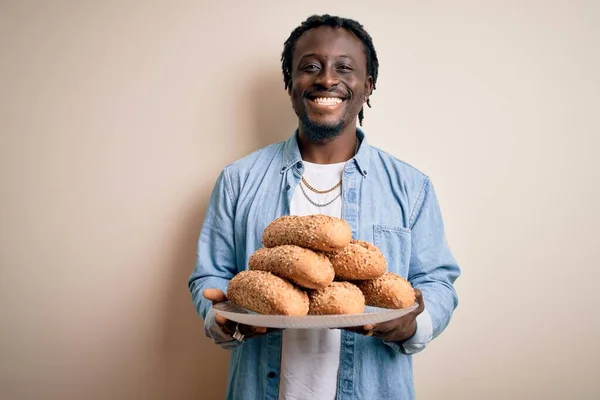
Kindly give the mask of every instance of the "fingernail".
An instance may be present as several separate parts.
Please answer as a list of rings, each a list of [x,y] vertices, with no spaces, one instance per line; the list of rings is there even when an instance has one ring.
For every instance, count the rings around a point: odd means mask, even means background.
[[[224,323],[228,320],[227,319],[219,314],[215,314],[215,321],[219,322]]]
[[[364,328],[366,330],[370,330],[374,329],[374,326],[372,325],[365,325]]]

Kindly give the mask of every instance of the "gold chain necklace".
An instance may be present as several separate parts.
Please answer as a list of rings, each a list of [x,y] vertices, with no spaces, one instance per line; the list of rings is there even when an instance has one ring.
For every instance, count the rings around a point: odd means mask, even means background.
[[[321,203],[317,203],[310,198],[305,191],[303,186],[304,185],[300,184],[300,188],[303,194],[308,201],[313,205],[320,208],[325,207],[331,204],[338,198],[341,196],[341,189],[340,192],[336,197],[335,197],[331,200],[325,203],[319,204]]]
[[[343,180],[341,179],[336,185],[331,188],[327,190],[319,190],[310,185],[303,176],[301,179],[300,187],[303,194],[308,201],[312,204],[317,207],[324,207],[329,205],[335,201],[336,199],[340,197],[342,192],[341,189],[339,194],[331,200],[325,203],[321,204],[317,203],[311,199],[309,197],[305,191],[303,185],[313,192],[320,194],[326,194],[331,192],[342,185]],[[359,142],[357,139],[354,156],[357,154],[359,147]]]
[[[318,190],[316,189],[308,183],[304,177],[302,177],[302,182],[307,188],[313,192],[320,194],[324,194],[332,192],[334,190],[339,187],[342,183],[342,179],[334,186],[331,188],[327,190]]]

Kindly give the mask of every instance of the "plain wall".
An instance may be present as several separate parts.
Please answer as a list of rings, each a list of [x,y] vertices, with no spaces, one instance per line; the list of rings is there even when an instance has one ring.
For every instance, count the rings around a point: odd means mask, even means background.
[[[600,248],[598,239],[600,187],[598,152],[600,145],[600,6],[596,1],[306,1],[302,2],[132,1],[3,1],[0,7],[0,398],[4,400],[62,399],[220,399],[225,393],[228,354],[204,337],[201,320],[195,314],[186,283],[195,259],[196,242],[212,187],[221,167],[260,147],[289,137],[297,123],[283,87],[279,58],[287,35],[310,14],[327,12],[359,19],[372,35],[380,58],[380,77],[363,125],[370,141],[415,166],[432,178],[439,196],[451,247],[464,272],[456,285],[461,302],[447,331],[414,359],[417,399],[591,399],[600,397],[600,372],[598,292]]]

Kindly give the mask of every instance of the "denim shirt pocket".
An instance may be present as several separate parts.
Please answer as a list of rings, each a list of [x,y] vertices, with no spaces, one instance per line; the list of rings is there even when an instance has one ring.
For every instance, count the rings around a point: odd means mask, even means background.
[[[403,227],[386,225],[374,225],[374,244],[381,250],[385,257],[387,262],[387,271],[392,272],[406,278],[408,276],[411,253],[411,230]]]

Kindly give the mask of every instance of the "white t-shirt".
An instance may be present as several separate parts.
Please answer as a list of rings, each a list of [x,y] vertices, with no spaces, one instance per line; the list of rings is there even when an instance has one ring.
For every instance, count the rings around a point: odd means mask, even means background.
[[[279,400],[334,400],[336,396],[341,340],[341,331],[337,329],[327,329],[287,329],[283,331],[282,344],[282,354],[279,393]],[[342,203],[340,194],[341,186],[329,193],[319,194],[310,190],[301,182],[295,190],[290,207],[290,215],[323,214],[341,218]],[[303,175],[306,181],[314,188],[318,190],[327,190],[336,185],[341,179],[346,162],[333,164],[315,164],[304,161],[305,170]],[[307,196],[316,203],[323,204],[334,201],[325,207],[314,206],[306,197]]]

